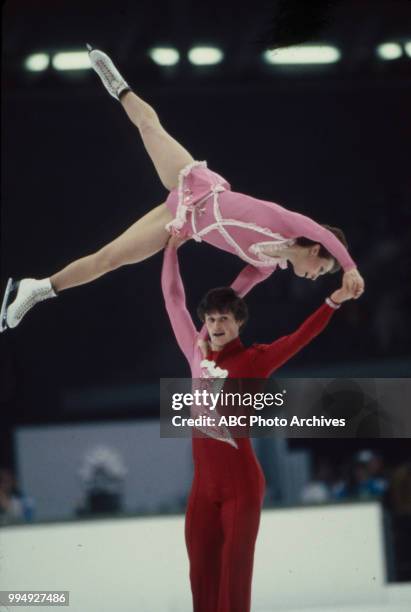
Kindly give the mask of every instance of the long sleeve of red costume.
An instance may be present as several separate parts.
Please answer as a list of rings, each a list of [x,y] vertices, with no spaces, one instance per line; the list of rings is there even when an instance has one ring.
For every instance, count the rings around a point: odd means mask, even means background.
[[[254,376],[263,378],[267,376],[286,362],[323,331],[328,324],[335,310],[325,303],[321,307],[316,310],[311,316],[307,318],[301,326],[294,332],[277,340],[270,344],[255,345],[257,355],[254,363],[256,375]]]
[[[167,247],[164,252],[161,281],[163,294],[168,315],[177,341],[179,346],[190,364],[192,363],[193,354],[198,334],[186,305],[184,286],[181,279],[178,262],[177,251],[175,248]]]

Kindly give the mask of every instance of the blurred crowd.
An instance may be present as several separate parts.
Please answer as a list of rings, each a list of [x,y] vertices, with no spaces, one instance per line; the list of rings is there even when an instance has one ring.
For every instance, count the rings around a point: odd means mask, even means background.
[[[301,502],[305,504],[315,504],[361,500],[380,500],[386,511],[385,516],[385,531],[387,558],[387,567],[388,581],[411,581],[411,461],[387,468],[381,454],[368,450],[362,450],[354,455],[350,460],[339,466],[332,466],[329,461],[322,459],[316,465],[312,481],[306,484],[301,493]]]
[[[11,469],[7,467],[0,467],[0,525],[19,522],[31,522],[34,517],[34,503],[32,499],[21,492],[17,487],[15,477]]]
[[[313,479],[304,487],[301,493],[301,503],[321,503],[348,500],[366,500],[379,499],[395,514],[411,514],[411,462],[393,467],[388,469],[381,454],[365,448],[340,465],[333,465],[326,459],[320,459],[314,469]]]
[[[339,465],[335,465],[327,458],[320,458],[314,466],[312,478],[302,489],[300,499],[301,504],[317,504],[354,501],[381,500],[385,508],[397,516],[411,516],[411,461],[393,466],[387,467],[381,454],[372,450],[365,449],[358,452],[348,460]],[[34,500],[19,490],[12,470],[7,467],[0,467],[0,522],[32,521],[34,517]],[[112,469],[103,463],[94,465],[88,470],[85,491],[90,495],[115,494],[116,499],[120,498],[118,482],[123,482]],[[103,505],[101,509],[97,505],[95,512],[106,512],[111,509]],[[117,504],[116,511],[121,510],[121,505]],[[77,506],[77,515],[82,513]]]

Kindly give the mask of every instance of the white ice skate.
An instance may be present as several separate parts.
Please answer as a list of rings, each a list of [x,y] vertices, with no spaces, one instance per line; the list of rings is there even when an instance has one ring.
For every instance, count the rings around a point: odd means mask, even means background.
[[[87,47],[91,64],[93,68],[100,78],[103,84],[111,96],[119,100],[121,93],[131,90],[130,88],[117,69],[110,58],[102,51],[93,48],[87,43]]]
[[[13,328],[17,326],[25,315],[35,304],[48,298],[57,297],[48,278],[40,280],[32,279],[23,279],[20,281],[14,281],[11,277],[8,281],[0,313],[0,332],[4,331],[8,328]]]

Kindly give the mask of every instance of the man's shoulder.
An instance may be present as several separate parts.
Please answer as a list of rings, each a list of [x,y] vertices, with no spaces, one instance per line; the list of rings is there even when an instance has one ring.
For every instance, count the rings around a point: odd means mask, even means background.
[[[269,346],[268,344],[257,343],[253,343],[247,350],[257,353],[265,352]]]

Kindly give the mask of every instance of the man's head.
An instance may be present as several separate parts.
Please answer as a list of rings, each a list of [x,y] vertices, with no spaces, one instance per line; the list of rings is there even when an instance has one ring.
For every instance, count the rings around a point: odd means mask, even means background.
[[[341,269],[338,262],[328,251],[323,245],[304,237],[300,237],[296,239],[296,246],[298,247],[295,252],[292,263],[296,276],[308,278],[315,281],[318,277],[327,273],[334,273]],[[344,234],[339,228],[323,225],[323,227],[335,235],[342,244],[347,248],[349,247]]]
[[[248,318],[248,309],[244,300],[232,289],[228,287],[223,287],[210,290],[201,301],[198,307],[197,312],[200,320],[204,322],[207,328],[213,350],[220,350],[227,344],[239,336],[240,330],[245,324]]]

